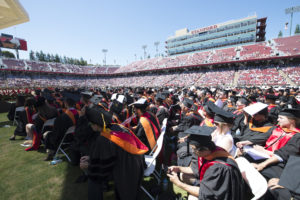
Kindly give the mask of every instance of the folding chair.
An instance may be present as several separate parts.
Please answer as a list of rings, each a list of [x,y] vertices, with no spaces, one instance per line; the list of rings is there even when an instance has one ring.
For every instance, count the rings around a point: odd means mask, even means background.
[[[19,112],[21,112],[25,110],[24,106],[19,106],[21,107],[16,107],[14,117],[13,124],[14,126],[16,122],[17,123],[16,119],[18,111]]]
[[[164,135],[166,131],[167,118],[166,117],[163,121],[162,125],[163,125],[161,129],[161,133],[157,140],[155,147],[152,150],[149,155],[145,155],[145,162],[147,166],[147,167],[144,172],[144,176],[148,177],[149,176],[152,174],[156,179],[159,185],[160,183],[160,173],[159,173],[155,170],[156,164],[156,159],[159,154],[161,150],[163,145]],[[141,185],[141,189],[148,195],[151,200],[152,200],[156,199],[142,186]]]
[[[45,121],[43,125],[41,133],[43,134],[45,130],[46,127],[53,127],[54,125],[54,123],[56,119],[56,116],[55,118],[51,118],[51,119]]]
[[[249,185],[254,196],[252,199],[252,200],[256,200],[263,196],[266,192],[268,187],[267,182],[265,179],[245,158],[241,157],[235,159],[242,174],[244,179],[248,184]]]
[[[60,159],[58,157],[58,155],[60,152],[65,155],[69,162],[71,162],[71,159],[70,158],[65,151],[68,149],[65,148],[64,150],[62,146],[64,145],[68,145],[71,143],[69,142],[65,142],[65,137],[66,139],[67,135],[72,134],[75,132],[75,126],[73,126],[69,128],[68,129],[65,134],[60,144],[59,145],[57,150],[54,156],[54,159],[52,160],[56,160]]]

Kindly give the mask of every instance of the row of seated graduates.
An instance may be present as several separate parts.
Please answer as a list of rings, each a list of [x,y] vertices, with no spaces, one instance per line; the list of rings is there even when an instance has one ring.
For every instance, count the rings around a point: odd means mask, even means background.
[[[280,162],[281,169],[271,173],[271,177],[267,177],[268,172],[262,174],[269,180],[272,178],[279,178],[283,168],[283,164],[287,162],[288,158],[287,154],[295,155],[299,155],[299,142],[298,138],[299,134],[299,113],[300,115],[299,104],[295,96],[299,95],[299,91],[291,94],[288,90],[284,91],[280,91],[275,95],[276,91],[269,89],[263,94],[255,93],[237,97],[238,96],[232,95],[227,99],[226,91],[220,91],[218,95],[216,92],[214,96],[211,91],[204,92],[198,96],[202,95],[207,100],[215,103],[222,102],[220,107],[221,107],[226,111],[232,112],[233,122],[231,128],[231,133],[237,146],[241,148],[246,145],[262,145],[269,151],[274,151],[278,150],[286,144],[287,144],[282,150],[281,154],[284,158],[284,162]],[[189,166],[192,160],[191,149],[184,144],[184,138],[187,136],[183,134],[179,135],[178,155],[180,159],[182,166]],[[255,104],[258,100],[268,104],[265,109],[256,114],[262,116],[260,117],[252,118],[244,114],[243,108],[251,104]],[[203,106],[204,119],[200,126],[213,126],[215,114],[209,106]],[[280,127],[277,123],[278,114],[285,117],[287,116],[293,121],[294,125],[292,131],[284,132],[285,129]],[[286,190],[278,196],[278,191],[275,191],[276,194],[265,198],[270,198],[285,199],[288,192]],[[196,95],[192,94],[188,97],[193,100]],[[193,101],[196,103],[199,102],[200,97],[197,101]],[[265,167],[262,163],[258,169],[260,170],[261,165]],[[272,162],[279,162],[277,159]],[[275,193],[272,189],[270,193]],[[245,121],[245,115],[248,118]],[[265,160],[260,160],[259,162],[263,162]],[[250,161],[254,161],[248,157]],[[268,166],[269,161],[266,161]],[[289,142],[292,137],[293,139]]]
[[[173,125],[178,125],[178,127],[189,127],[202,121],[201,116],[194,117],[193,115],[199,115],[197,111],[203,104],[199,103],[201,100],[201,98],[195,98],[196,94],[190,91],[189,94],[183,90],[181,94],[181,98],[183,95],[188,98],[182,99],[183,104],[180,106],[178,106],[177,101],[179,101],[178,95],[171,94],[167,91],[160,90],[162,91],[158,95],[156,91],[155,93],[151,90],[140,90],[138,89],[134,91],[129,91],[135,100],[142,97],[146,98],[150,103],[150,110],[152,110],[158,114],[158,119],[160,113],[163,117],[170,115],[175,117],[168,120],[168,124]],[[88,134],[82,134],[86,136],[81,137],[80,135],[79,140],[81,144],[79,150],[81,155],[85,154],[84,151],[87,152],[88,147],[87,143]],[[209,100],[214,101],[218,101],[213,99],[216,98],[216,94],[212,94],[209,90],[207,92],[205,101]],[[100,95],[100,100],[95,104],[102,104],[107,110],[106,103],[103,99]],[[134,128],[135,123],[134,117],[130,122],[130,127]],[[224,98],[218,97],[216,99],[221,99],[224,103],[224,107],[230,107],[230,105],[226,105]],[[124,93],[123,89],[118,89],[113,92]],[[81,100],[89,105],[89,101],[87,97],[86,100]],[[190,109],[188,111],[189,115],[184,111],[185,107]],[[90,94],[84,95],[83,93],[82,98],[90,96]],[[197,104],[192,105],[189,99],[195,102]],[[122,119],[128,119],[130,115],[126,114],[126,117]],[[176,114],[174,116],[174,109]],[[203,122],[207,123],[204,119]],[[233,100],[231,103],[235,103]],[[190,120],[184,118],[186,118],[192,119]],[[194,120],[196,122],[190,122]],[[84,127],[83,130],[87,130]],[[127,113],[132,113],[131,111]],[[192,118],[190,115],[192,113]],[[87,149],[84,148],[85,145]],[[75,158],[71,160],[76,160]]]

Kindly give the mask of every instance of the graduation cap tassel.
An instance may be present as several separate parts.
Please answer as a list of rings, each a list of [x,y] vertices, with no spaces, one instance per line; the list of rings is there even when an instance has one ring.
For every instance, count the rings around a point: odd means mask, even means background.
[[[106,124],[104,119],[104,115],[101,113],[102,118],[103,122],[103,132],[106,132]]]

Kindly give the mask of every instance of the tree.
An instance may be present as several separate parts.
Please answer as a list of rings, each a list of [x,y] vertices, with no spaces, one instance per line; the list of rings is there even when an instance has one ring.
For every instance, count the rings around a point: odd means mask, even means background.
[[[278,38],[282,37],[283,35],[281,30],[280,29],[278,36]]]
[[[45,58],[46,62],[51,62],[51,57],[49,53],[47,53]]]
[[[54,62],[59,63],[60,63],[60,58],[58,54],[57,55],[56,53]]]
[[[29,59],[31,60],[35,60],[35,56],[33,51],[31,50],[29,54]]]
[[[41,49],[40,54],[39,60],[41,61],[45,61],[45,57],[46,57],[42,50]]]
[[[295,30],[295,34],[300,34],[300,25],[298,24],[297,23]]]
[[[8,58],[15,58],[15,55],[12,53],[8,51],[2,51],[2,56]]]
[[[40,61],[40,53],[38,52],[36,52],[35,55],[37,61]]]

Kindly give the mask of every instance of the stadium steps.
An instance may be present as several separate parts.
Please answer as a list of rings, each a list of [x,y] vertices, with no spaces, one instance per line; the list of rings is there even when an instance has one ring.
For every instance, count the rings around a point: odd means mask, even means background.
[[[296,87],[297,85],[289,78],[287,74],[282,71],[284,70],[278,69],[279,74],[283,77],[285,78],[286,82],[290,84],[292,86]]]
[[[239,78],[239,73],[240,72],[236,71],[234,73],[233,86],[236,87],[237,87],[238,82]]]
[[[204,72],[203,74],[202,72],[199,78],[194,80],[194,85],[197,86],[202,86],[198,83],[201,79],[203,75],[204,77]]]

